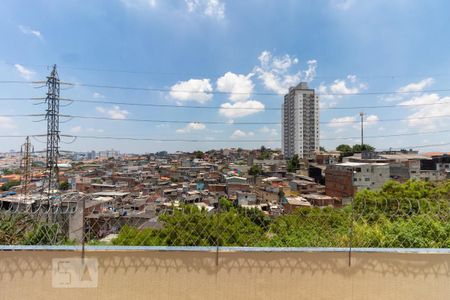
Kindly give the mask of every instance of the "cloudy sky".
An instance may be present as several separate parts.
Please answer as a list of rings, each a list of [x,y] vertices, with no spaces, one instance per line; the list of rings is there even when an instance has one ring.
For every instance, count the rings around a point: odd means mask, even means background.
[[[39,84],[13,84],[6,81],[43,81],[50,72],[49,65],[57,64],[61,81],[72,85],[62,85],[61,98],[87,101],[64,102],[60,112],[64,115],[98,117],[104,119],[62,118],[61,132],[66,135],[147,138],[155,141],[107,140],[96,138],[62,138],[61,149],[66,150],[117,149],[124,152],[142,152],[188,150],[234,147],[252,148],[261,146],[280,147],[280,109],[283,95],[290,86],[306,80],[321,96],[321,145],[330,150],[343,143],[357,144],[359,133],[359,113],[362,109],[366,115],[366,141],[380,149],[434,144],[419,150],[450,150],[450,58],[448,54],[450,30],[449,5],[448,1],[380,0],[369,1],[355,0],[163,0],[45,1],[3,0],[0,4],[0,35],[2,39],[0,50],[0,94],[2,109],[0,115],[0,136],[45,134],[46,126],[41,117],[15,117],[19,114],[43,114],[46,108],[39,101],[6,99],[44,97],[46,90]],[[4,138],[0,139],[0,151],[19,149],[23,138]],[[44,148],[43,138],[34,138],[35,149]],[[179,123],[147,122],[142,120],[171,120]],[[157,107],[130,104],[150,104],[164,105]]]

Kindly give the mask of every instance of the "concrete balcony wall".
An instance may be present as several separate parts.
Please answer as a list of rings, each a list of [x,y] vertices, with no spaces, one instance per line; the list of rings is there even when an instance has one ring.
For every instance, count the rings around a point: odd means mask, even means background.
[[[242,251],[222,251],[217,254],[213,248],[197,248],[190,251],[169,250],[105,250],[105,248],[87,249],[86,258],[97,258],[99,267],[98,284],[97,288],[52,288],[52,259],[80,257],[81,251],[65,248],[66,251],[56,250],[40,250],[0,251],[0,299],[63,299],[67,300],[96,299],[236,299],[362,299],[402,300],[421,299],[446,300],[450,299],[450,250],[442,250],[438,253],[420,250],[421,253],[398,253],[394,250],[370,250],[371,252],[356,250],[351,255],[351,266],[349,266],[349,254],[345,249],[325,250],[314,250],[310,249],[272,252],[268,250],[242,249]]]

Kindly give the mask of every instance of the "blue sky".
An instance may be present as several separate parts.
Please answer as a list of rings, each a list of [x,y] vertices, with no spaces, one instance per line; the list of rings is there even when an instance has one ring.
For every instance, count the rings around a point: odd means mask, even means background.
[[[365,109],[367,142],[381,148],[449,143],[450,119],[443,117],[427,117],[450,115],[449,92],[420,92],[450,89],[450,58],[448,54],[450,30],[449,1],[337,0],[299,1],[289,0],[247,0],[243,1],[203,0],[16,1],[5,0],[0,3],[0,80],[44,80],[50,71],[48,65],[57,64],[61,80],[65,82],[160,89],[161,91],[95,88],[76,85],[62,88],[62,98],[128,102],[225,107],[220,109],[161,108],[75,102],[60,109],[65,114],[113,118],[117,120],[64,119],[61,128],[62,134],[167,139],[199,139],[205,142],[169,142],[78,139],[71,143],[71,138],[63,138],[62,150],[117,149],[124,152],[144,152],[206,149],[237,146],[248,148],[260,147],[261,142],[241,142],[247,140],[274,140],[263,144],[274,148],[280,146],[280,126],[276,124],[244,125],[235,123],[246,122],[276,123],[280,121],[280,111],[267,109],[281,107],[282,95],[289,86],[303,79],[321,94],[321,145],[330,150],[342,143],[359,143],[358,139],[349,140],[335,138],[359,136],[359,127],[356,123],[360,109],[335,109],[341,107],[405,104],[416,106]],[[0,117],[0,135],[45,134],[46,124],[37,118]],[[43,97],[46,90],[33,85],[1,84],[0,97]],[[12,101],[2,101],[2,115],[44,113],[44,105],[33,105],[32,101]],[[23,141],[19,138],[3,139],[0,144],[0,152],[18,148]],[[168,124],[125,121],[131,119],[179,120],[196,122],[191,124]],[[449,151],[450,145],[426,147],[419,150]],[[369,94],[382,91],[399,91],[407,93],[390,95]],[[418,135],[376,138],[370,136],[423,133]],[[364,92],[369,95],[340,96],[327,94],[343,94]],[[44,144],[34,139],[35,149],[42,149]],[[228,124],[204,124],[209,121],[220,121]],[[382,121],[395,118],[404,120],[393,122]],[[231,142],[214,142],[225,139]]]

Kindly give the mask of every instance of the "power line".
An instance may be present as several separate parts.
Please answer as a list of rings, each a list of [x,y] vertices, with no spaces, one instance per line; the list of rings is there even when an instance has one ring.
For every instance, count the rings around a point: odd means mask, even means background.
[[[100,139],[121,140],[144,141],[171,142],[280,142],[280,139],[257,139],[253,140],[249,139],[223,139],[219,140],[201,139],[177,139],[179,138],[171,139],[152,138],[140,137],[124,137],[110,136],[88,135],[71,135],[61,134],[60,137],[65,137],[85,139]],[[418,132],[404,133],[385,135],[379,135],[365,136],[366,139],[371,139],[384,138],[406,136],[411,136],[431,134],[435,134],[446,133],[450,132],[450,128],[445,130],[431,131]],[[0,135],[0,138],[23,138],[28,136],[33,137],[43,137],[47,134],[31,134],[29,135]],[[347,137],[320,138],[321,141],[338,140],[343,140],[358,139],[360,136],[351,136]]]
[[[58,65],[59,69],[77,70],[91,72],[117,73],[134,74],[159,75],[168,76],[177,75],[175,76],[212,77],[218,77],[222,76],[227,72],[213,73],[201,73],[203,74],[188,72],[184,72],[147,70],[116,69],[114,68],[97,68],[81,66],[65,65]],[[387,74],[383,75],[375,74],[353,74],[362,79],[377,78],[385,78],[389,79],[400,78],[410,78],[433,77],[449,77],[450,74],[444,73],[439,73],[435,74]],[[333,75],[315,76],[315,79],[334,79],[347,77],[349,74],[341,74],[339,75]],[[48,71],[51,67],[51,65],[41,64],[35,64],[19,63],[19,64],[29,67],[35,67],[46,68]],[[13,66],[18,63],[2,62],[4,64]]]
[[[227,139],[216,140],[202,139],[169,139],[151,138],[129,137],[100,136],[94,135],[61,135],[64,137],[69,137],[85,139],[103,139],[122,140],[145,141],[171,142],[233,142],[237,141],[250,142],[280,142],[280,139],[261,139],[253,140],[245,139],[247,140]],[[450,129],[446,130],[422,132],[404,133],[388,135],[382,135],[364,136],[368,139],[385,138],[391,137],[410,136],[429,134],[447,133],[450,132]],[[341,140],[358,139],[360,136],[352,136],[350,137],[345,137],[323,138],[319,139],[322,141],[329,140]]]
[[[0,80],[0,84],[34,84],[34,82],[32,81],[26,81],[10,80]]]
[[[95,100],[77,99],[61,99],[68,101],[90,103],[102,104],[125,105],[131,106],[154,107],[180,108],[199,109],[211,109],[234,110],[255,110],[255,108],[250,108],[246,107],[240,108],[233,107],[211,106],[182,105],[168,104],[144,103],[129,102],[113,101],[106,100],[106,101]],[[392,108],[401,107],[416,107],[437,105],[441,105],[450,104],[450,102],[442,102],[438,103],[411,104],[399,104],[385,105],[363,106],[356,106],[328,107],[320,108],[320,110],[340,110],[363,109]],[[280,107],[265,107],[264,110],[273,111],[280,111],[283,109]]]
[[[141,122],[158,123],[164,123],[185,124],[194,123],[224,125],[279,125],[282,123],[276,122],[234,122],[232,123],[224,121],[209,121],[187,120],[171,120],[149,119],[128,118],[124,119],[120,119],[108,117],[85,116],[75,115],[61,115],[62,117],[84,119],[106,120],[117,121]],[[429,119],[446,118],[450,117],[450,115],[438,115],[436,116],[431,116],[411,118],[406,118],[384,119],[377,120],[377,122],[391,122],[413,120]],[[353,124],[358,122],[355,120],[353,121],[326,121],[318,122],[321,124]]]
[[[282,94],[267,92],[233,92],[211,91],[203,91],[181,90],[174,90],[166,88],[133,87],[113,85],[106,85],[86,83],[75,83],[61,82],[61,84],[75,86],[112,89],[129,90],[141,91],[162,92],[180,93],[197,94],[208,94],[213,95],[215,94],[228,95],[232,94],[237,95],[251,95],[274,96],[282,97]],[[429,93],[450,92],[450,89],[427,89],[429,90],[405,91],[383,91],[365,92],[343,93],[316,93],[317,96],[358,96],[381,95],[408,94]],[[0,84],[40,84],[45,83],[42,81],[0,81]]]
[[[168,104],[147,103],[129,102],[110,100],[75,99],[67,98],[62,98],[59,100],[80,103],[85,103],[106,104],[130,106],[147,107],[172,108],[183,109],[211,109],[234,110],[255,110],[255,108],[244,107],[242,108],[215,106],[184,105]],[[418,107],[450,104],[450,100],[449,102],[430,103],[410,104],[395,104],[383,105],[361,106],[341,106],[320,108],[320,110],[342,110],[365,109],[393,108],[410,107]],[[32,97],[0,97],[0,101],[26,101],[43,100],[46,98]],[[281,111],[282,107],[265,107],[264,110],[271,111]]]
[[[432,144],[422,145],[406,146],[394,148],[387,149],[383,149],[384,151],[388,151],[394,149],[416,149],[425,148],[434,147],[449,146],[450,144],[450,143],[443,143],[439,144]]]
[[[109,117],[93,116],[70,115],[68,114],[60,114],[59,117],[67,118],[72,119],[82,119],[105,120],[113,121],[130,122],[164,123],[183,124],[197,123],[215,125],[279,125],[282,123],[276,122],[233,122],[233,123],[225,121],[210,121],[188,120],[174,120],[152,119],[127,118],[121,119]],[[414,120],[431,119],[446,118],[450,117],[450,115],[437,115],[433,116],[429,116],[410,118],[404,118],[382,119],[377,120],[376,122],[388,122],[407,121]],[[46,114],[4,114],[0,116],[1,117],[39,117],[46,116]],[[357,119],[350,121],[324,121],[318,122],[321,124],[351,124],[358,123]]]
[[[38,136],[36,135],[0,135],[0,138],[26,138],[28,136],[32,137],[34,136]],[[46,136],[44,135],[37,135],[40,136]]]
[[[76,86],[97,88],[116,89],[126,90],[147,91],[179,93],[202,94],[217,94],[228,95],[232,94],[237,95],[252,95],[273,96],[277,96],[281,97],[284,93],[282,94],[266,92],[233,92],[211,91],[203,91],[175,90],[164,88],[131,87],[123,86],[109,85],[105,85],[85,83],[77,83],[72,85]],[[429,89],[431,90],[409,91],[387,91],[365,92],[343,93],[316,93],[317,96],[355,96],[378,95],[408,94],[426,93],[449,92],[450,89]]]

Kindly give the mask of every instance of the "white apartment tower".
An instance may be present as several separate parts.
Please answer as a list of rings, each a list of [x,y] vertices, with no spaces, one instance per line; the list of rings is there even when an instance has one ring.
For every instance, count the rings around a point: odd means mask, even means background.
[[[315,95],[314,89],[309,89],[307,82],[301,82],[295,87],[291,87],[288,93],[284,97],[284,102],[282,106],[282,147],[283,153],[286,159],[290,159],[296,154],[302,159],[313,158],[316,151],[319,151],[319,96]]]

